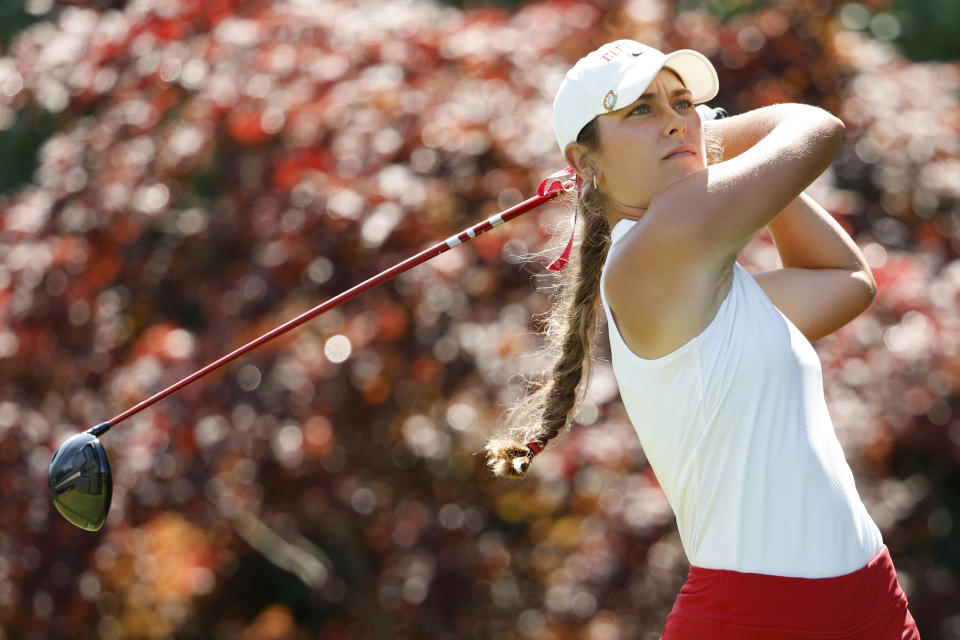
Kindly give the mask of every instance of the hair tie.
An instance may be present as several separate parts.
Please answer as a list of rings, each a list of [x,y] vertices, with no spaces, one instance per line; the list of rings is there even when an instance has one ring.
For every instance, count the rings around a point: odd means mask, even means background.
[[[537,455],[544,449],[546,445],[546,441],[540,440],[534,440],[525,444],[525,446],[529,449],[530,453],[527,455],[531,458]]]

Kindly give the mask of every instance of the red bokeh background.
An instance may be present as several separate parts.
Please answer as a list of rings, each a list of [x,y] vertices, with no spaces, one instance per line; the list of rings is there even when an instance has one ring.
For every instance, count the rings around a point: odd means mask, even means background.
[[[605,352],[574,428],[544,451],[525,482],[493,480],[478,452],[527,376],[546,368],[535,329],[550,300],[545,266],[564,244],[569,205],[550,205],[488,233],[299,328],[127,421],[103,438],[116,474],[113,509],[101,533],[80,532],[57,516],[46,491],[47,464],[62,439],[111,417],[238,346],[413,253],[532,194],[539,179],[563,164],[552,135],[549,105],[564,72],[578,57],[612,38],[631,37],[668,51],[690,46],[716,64],[723,88],[714,103],[734,113],[784,100],[822,105],[845,121],[848,137],[839,159],[809,190],[854,235],[874,270],[880,292],[867,314],[815,345],[822,359],[828,403],[862,498],[883,532],[924,639],[960,638],[960,353],[960,143],[960,63],[909,61],[895,50],[882,26],[887,4],[791,1],[747,7],[721,20],[707,9],[652,0],[530,3],[514,11],[448,8],[426,2],[280,2],[140,0],[112,9],[57,4],[0,52],[0,131],[52,116],[53,132],[40,148],[31,179],[0,198],[0,638],[657,638],[687,569],[673,519],[623,410]],[[761,236],[741,257],[751,269],[776,265],[775,249]]]

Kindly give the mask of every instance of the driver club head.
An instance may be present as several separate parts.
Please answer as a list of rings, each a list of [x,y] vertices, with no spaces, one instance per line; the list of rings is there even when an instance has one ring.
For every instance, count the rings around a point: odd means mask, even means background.
[[[55,507],[70,522],[80,528],[94,532],[102,528],[110,507],[112,495],[112,478],[108,457],[97,436],[88,431],[73,436],[64,442],[58,449],[51,460],[48,475],[48,485]]]

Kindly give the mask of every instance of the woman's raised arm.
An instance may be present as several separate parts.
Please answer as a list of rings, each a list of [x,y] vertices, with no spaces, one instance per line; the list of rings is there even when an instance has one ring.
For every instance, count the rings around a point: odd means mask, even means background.
[[[654,253],[677,256],[677,252],[698,264],[690,266],[730,265],[742,248],[796,198],[818,176],[829,166],[841,147],[844,127],[840,120],[820,108],[797,104],[777,104],[708,124],[721,138],[725,148],[724,161],[682,179],[666,188],[653,199],[646,214],[619,251],[625,263],[617,267],[631,269],[652,256],[647,250],[632,252],[629,244],[635,243],[660,248]],[[629,254],[637,255],[638,264],[630,265]]]

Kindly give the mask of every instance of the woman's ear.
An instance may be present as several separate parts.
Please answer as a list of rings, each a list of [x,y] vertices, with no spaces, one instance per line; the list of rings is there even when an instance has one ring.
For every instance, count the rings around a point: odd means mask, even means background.
[[[569,165],[576,171],[581,180],[588,182],[592,181],[594,176],[600,177],[600,173],[592,154],[587,149],[585,146],[577,142],[573,142],[566,147],[565,156]]]

